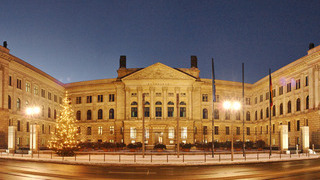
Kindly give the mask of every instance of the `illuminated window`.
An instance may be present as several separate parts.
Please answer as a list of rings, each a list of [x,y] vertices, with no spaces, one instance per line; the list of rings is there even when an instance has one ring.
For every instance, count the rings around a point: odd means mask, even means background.
[[[102,130],[103,130],[101,125],[100,127],[99,125],[98,130],[98,135],[102,135]]]
[[[183,139],[187,139],[187,127],[181,127],[181,138]]]
[[[131,139],[135,139],[136,137],[136,128],[134,127],[130,127],[130,137]]]
[[[174,137],[175,134],[175,130],[174,127],[169,127],[168,135],[169,139],[174,139],[175,135]]]

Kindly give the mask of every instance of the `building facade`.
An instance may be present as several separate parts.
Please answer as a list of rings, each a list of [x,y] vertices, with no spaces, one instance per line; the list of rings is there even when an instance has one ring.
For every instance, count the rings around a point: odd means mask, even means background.
[[[157,143],[175,146],[178,137],[180,142],[188,143],[205,142],[212,142],[211,132],[214,132],[214,140],[220,142],[231,141],[232,135],[235,141],[243,140],[248,141],[264,140],[268,144],[270,135],[272,145],[279,146],[279,126],[283,124],[288,125],[289,137],[289,147],[300,143],[301,134],[300,127],[307,125],[310,129],[310,144],[320,145],[320,112],[319,108],[320,94],[319,84],[320,46],[310,48],[307,55],[291,63],[272,73],[273,108],[269,109],[269,78],[265,77],[253,84],[244,84],[244,99],[242,99],[242,83],[220,80],[216,80],[216,102],[212,103],[212,80],[200,78],[196,55],[191,57],[191,68],[172,68],[161,63],[157,63],[145,68],[126,68],[126,56],[120,56],[120,66],[118,70],[118,77],[111,79],[94,80],[64,84],[40,70],[9,53],[5,45],[0,47],[0,78],[2,82],[0,88],[0,98],[1,102],[0,117],[1,124],[0,131],[1,146],[5,148],[8,142],[8,126],[16,126],[16,145],[20,147],[29,146],[30,138],[30,125],[35,124],[39,125],[39,135],[40,147],[45,147],[55,128],[55,120],[59,114],[61,101],[67,91],[71,100],[79,132],[78,141],[84,141],[119,142],[130,143],[143,141],[143,120],[145,125],[145,143],[151,146]],[[223,109],[222,103],[229,100],[243,102],[243,111],[232,111]],[[26,108],[32,106],[40,107],[40,113],[32,116],[25,114]],[[269,125],[269,117],[271,113],[271,132]],[[212,129],[212,119],[214,119],[214,129]]]

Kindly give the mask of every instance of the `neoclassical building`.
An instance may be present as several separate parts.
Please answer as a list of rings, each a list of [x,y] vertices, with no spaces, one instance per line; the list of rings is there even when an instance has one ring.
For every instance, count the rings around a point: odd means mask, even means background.
[[[71,100],[78,128],[79,136],[77,137],[79,141],[123,142],[127,144],[133,142],[142,142],[144,121],[146,143],[151,146],[157,143],[175,146],[178,136],[180,143],[212,142],[212,119],[214,119],[214,140],[220,142],[231,141],[232,134],[235,141],[243,140],[243,131],[245,136],[245,141],[264,140],[267,144],[271,133],[271,142],[273,146],[279,146],[279,126],[283,124],[288,125],[289,137],[289,146],[300,144],[301,138],[300,126],[310,126],[310,143],[320,146],[320,112],[319,108],[320,94],[319,84],[320,46],[314,47],[310,45],[307,55],[291,63],[272,73],[273,93],[273,107],[269,110],[269,80],[268,75],[253,84],[244,84],[244,98],[243,111],[232,111],[224,109],[222,105],[224,101],[238,101],[242,104],[242,83],[220,80],[216,80],[216,102],[214,102],[214,112],[212,112],[212,79],[204,79],[199,76],[200,71],[197,66],[197,56],[191,56],[191,68],[172,68],[159,62],[144,68],[126,68],[126,56],[121,56],[118,77],[111,79],[107,79],[77,82],[65,84],[24,61],[10,54],[9,50],[5,45],[0,47],[0,78],[2,82],[0,88],[0,122],[0,144],[2,148],[6,148],[8,143],[8,126],[15,127],[15,141],[16,147],[27,147],[30,143],[30,125],[37,124],[38,128],[40,147],[46,147],[51,136],[51,132],[55,131],[55,122],[59,115],[61,101],[67,91]],[[40,106],[40,113],[32,116],[25,113],[26,107]],[[269,116],[271,110],[271,131],[269,131]]]

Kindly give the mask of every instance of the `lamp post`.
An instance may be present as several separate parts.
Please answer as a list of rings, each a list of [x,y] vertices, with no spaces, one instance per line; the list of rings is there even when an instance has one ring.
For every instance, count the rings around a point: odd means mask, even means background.
[[[241,108],[241,106],[240,102],[236,101],[225,101],[223,104],[223,108],[226,110],[230,110],[237,111]],[[234,137],[233,132],[233,122],[231,122],[231,136],[232,134],[231,143],[231,161],[233,161],[234,152],[233,143],[234,139],[233,141]]]
[[[32,120],[34,117],[34,115],[36,115],[40,113],[40,108],[38,107],[28,107],[26,110],[26,111],[27,116],[31,117]],[[33,142],[34,134],[34,124],[33,124],[30,129],[31,131],[31,153],[33,156],[33,150],[34,146],[33,144],[34,140]]]

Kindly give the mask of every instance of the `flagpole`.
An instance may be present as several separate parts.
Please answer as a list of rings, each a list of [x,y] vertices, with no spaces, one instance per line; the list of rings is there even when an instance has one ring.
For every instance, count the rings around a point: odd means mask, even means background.
[[[244,107],[245,103],[244,102],[244,63],[242,63],[242,102],[243,100],[242,104],[242,108],[243,120],[243,157],[245,157],[245,120]]]
[[[214,60],[212,57],[212,98],[213,96],[212,105],[212,158],[214,158],[214,131],[213,133],[214,125],[214,102],[216,101],[215,96],[215,81],[214,66]]]
[[[269,67],[269,97],[270,95],[269,99],[270,97],[269,102],[270,111],[269,122],[269,134],[270,132],[269,138],[269,142],[270,150],[269,155],[271,156],[272,152],[271,137],[272,137],[271,133],[272,135],[271,130],[271,115],[272,115],[271,113],[273,109],[272,108],[272,103],[273,105],[272,98],[272,85],[271,74],[271,70]]]

